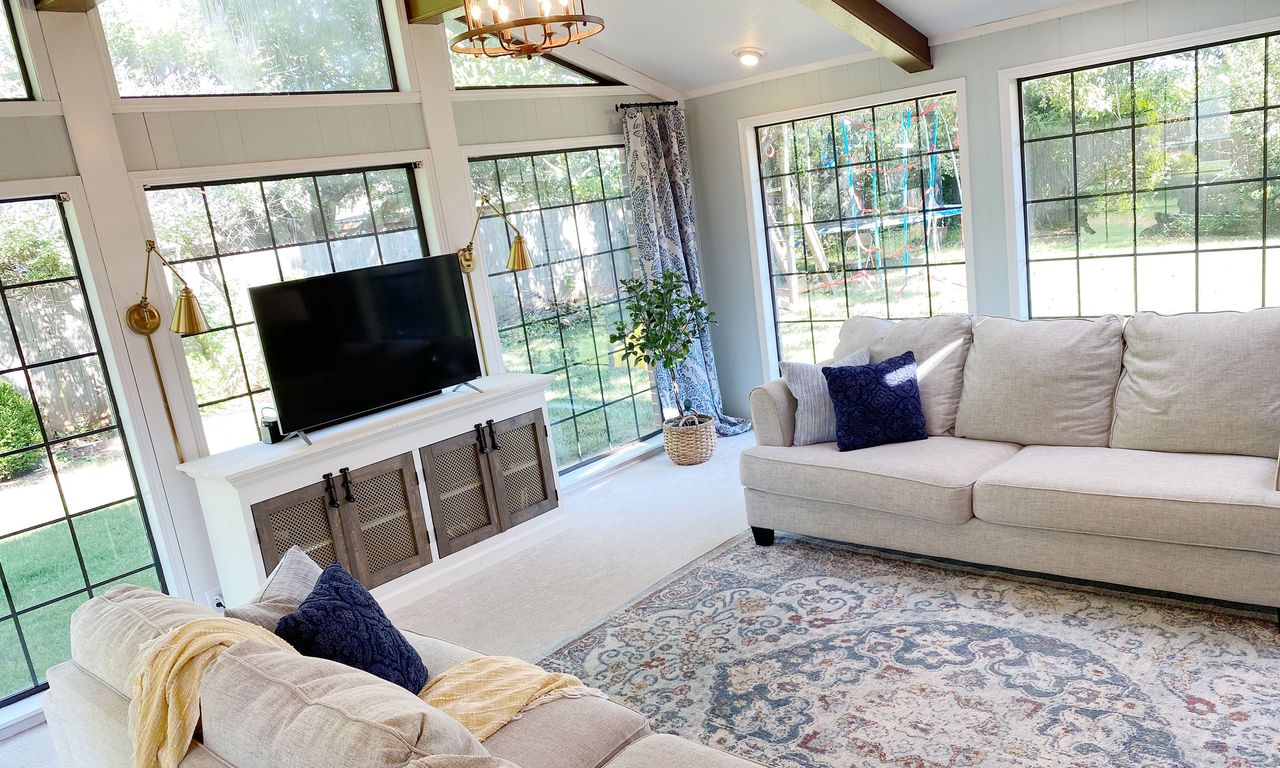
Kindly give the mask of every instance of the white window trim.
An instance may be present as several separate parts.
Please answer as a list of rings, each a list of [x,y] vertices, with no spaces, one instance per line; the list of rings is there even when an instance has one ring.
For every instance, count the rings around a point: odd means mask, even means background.
[[[421,164],[414,171],[419,197],[417,202],[432,255],[446,254],[437,222],[441,219],[440,196],[430,152],[425,149],[394,152],[280,161],[135,172],[129,174],[140,221],[146,237],[155,239],[154,226],[146,199],[147,187],[167,185],[188,185],[275,176],[323,174],[328,172],[397,165]],[[155,343],[167,345],[178,372],[178,381],[169,383],[171,406],[189,457],[206,456],[210,453],[194,392],[194,385],[181,339],[175,334],[165,334]],[[165,317],[172,312],[172,300],[167,291],[161,291],[151,298]],[[166,278],[158,264],[153,266],[152,279],[164,286]]]
[[[961,196],[966,221],[962,231],[964,244],[969,312],[973,312],[976,305],[976,275],[972,230],[973,202],[971,184],[965,78],[955,78],[884,92],[778,112],[746,117],[738,121],[744,187],[748,216],[748,240],[755,291],[763,380],[767,381],[779,377],[779,355],[769,282],[769,258],[760,190],[760,178],[756,129],[766,125],[809,118],[948,92],[956,92],[957,122],[961,139],[959,151]]]
[[[0,0],[9,3],[9,10],[13,15],[18,38],[15,42],[18,48],[18,55],[24,59],[31,83],[32,99],[38,101],[58,101],[58,93],[39,20],[39,15],[34,6],[34,0]]]
[[[1018,109],[1018,80],[1065,71],[1072,71],[1117,61],[1162,54],[1171,51],[1210,45],[1223,41],[1280,32],[1280,15],[1265,19],[1076,55],[999,70],[997,75],[1000,104],[1001,141],[1004,179],[1007,252],[1010,281],[1010,305],[1013,316],[1026,320],[1030,315],[1024,211],[1023,204],[1025,200],[1022,175],[1021,116]]]
[[[90,298],[91,310],[119,409],[119,426],[126,434],[140,490],[165,581],[171,594],[192,598],[192,591],[166,489],[162,480],[162,469],[153,441],[148,415],[156,413],[144,405],[135,374],[142,367],[130,359],[122,315],[116,308],[118,301],[112,292],[106,263],[99,247],[86,193],[79,176],[0,182],[0,200],[66,194],[70,197],[66,211],[73,244],[81,263],[86,292]]]
[[[111,109],[116,113],[165,111],[198,111],[202,110],[334,106],[355,106],[375,104],[419,103],[422,99],[418,91],[407,17],[403,4],[394,0],[377,0],[383,9],[388,45],[388,62],[397,86],[395,90],[346,93],[336,93],[204,95],[190,95],[159,97],[121,97],[98,8],[88,11],[87,16],[105,77]],[[49,82],[53,82],[50,66]]]

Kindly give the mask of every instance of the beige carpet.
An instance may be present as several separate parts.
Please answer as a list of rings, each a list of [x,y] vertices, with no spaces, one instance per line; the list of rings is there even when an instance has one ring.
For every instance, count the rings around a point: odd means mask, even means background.
[[[676,468],[662,453],[589,485],[566,493],[563,502],[569,521],[554,537],[392,614],[393,621],[406,629],[440,637],[480,650],[536,660],[553,648],[591,628],[666,577],[746,529],[744,502],[737,472],[739,452],[755,443],[751,434],[721,440],[714,460],[699,467]],[[41,726],[0,743],[0,767],[57,768],[46,726]]]

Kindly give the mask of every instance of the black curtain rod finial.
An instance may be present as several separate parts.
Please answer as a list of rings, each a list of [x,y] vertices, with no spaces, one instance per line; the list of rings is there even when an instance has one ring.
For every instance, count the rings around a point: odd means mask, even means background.
[[[672,106],[679,106],[679,101],[663,101],[659,102],[620,103],[615,106],[615,111],[620,111],[625,108],[648,108]]]

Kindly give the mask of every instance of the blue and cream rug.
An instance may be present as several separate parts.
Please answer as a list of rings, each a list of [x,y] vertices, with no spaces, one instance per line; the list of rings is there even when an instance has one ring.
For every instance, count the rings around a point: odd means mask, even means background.
[[[657,731],[675,733],[771,766],[815,768],[967,766],[1097,768],[1189,766],[1280,767],[1280,634],[1273,620],[1116,593],[970,571],[823,542],[781,536],[774,548],[757,548],[744,538],[688,567],[652,593],[545,659],[542,665],[571,673],[648,716]]]

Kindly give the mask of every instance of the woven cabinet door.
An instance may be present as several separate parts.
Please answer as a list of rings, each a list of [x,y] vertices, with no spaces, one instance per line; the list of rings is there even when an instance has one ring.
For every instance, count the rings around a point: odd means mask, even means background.
[[[492,495],[487,441],[478,424],[475,430],[422,448],[420,452],[424,471],[429,505],[434,523],[437,548],[442,558],[497,534],[500,530],[496,504]]]
[[[301,547],[321,568],[337,563],[350,570],[351,564],[335,485],[331,493],[327,480],[255,504],[251,507],[265,569],[268,574],[277,566],[286,551],[295,545]]]
[[[551,458],[547,431],[541,409],[496,423],[490,422],[486,428],[490,436],[489,455],[493,478],[493,493],[497,502],[502,529],[507,530],[559,506],[555,479],[555,468]]]
[[[370,589],[431,563],[429,538],[412,454],[404,454],[365,467],[340,473],[338,494],[342,502],[342,518],[351,553],[353,575]]]

